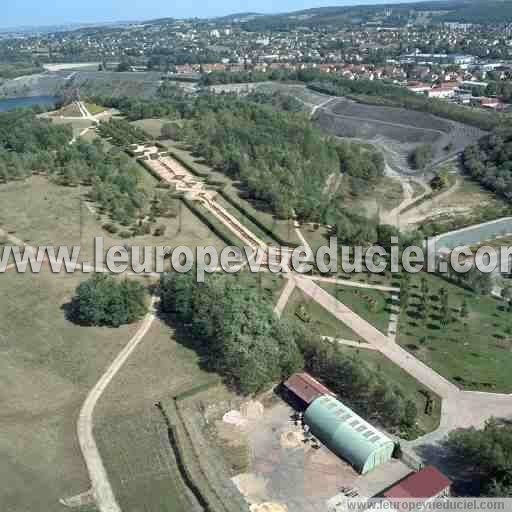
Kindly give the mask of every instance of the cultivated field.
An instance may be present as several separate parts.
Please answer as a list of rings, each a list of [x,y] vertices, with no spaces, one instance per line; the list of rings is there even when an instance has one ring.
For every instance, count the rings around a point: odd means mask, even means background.
[[[2,406],[0,413],[0,474],[2,478],[0,500],[2,511],[13,512],[42,510],[55,512],[67,509],[59,505],[59,498],[72,496],[88,490],[88,477],[78,445],[75,425],[78,413],[86,395],[112,360],[135,332],[137,325],[127,326],[116,329],[80,327],[66,320],[63,308],[69,301],[83,276],[78,274],[66,275],[54,275],[45,269],[40,275],[10,273],[0,277],[2,304],[0,311],[0,399]]]

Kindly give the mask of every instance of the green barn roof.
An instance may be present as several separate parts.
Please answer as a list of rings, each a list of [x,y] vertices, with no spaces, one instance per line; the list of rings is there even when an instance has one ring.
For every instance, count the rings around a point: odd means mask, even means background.
[[[305,422],[310,428],[312,433],[332,451],[349,462],[361,473],[365,473],[378,465],[390,459],[394,449],[394,444],[392,440],[383,434],[335,398],[328,395],[323,395],[312,402],[306,411],[304,418]]]

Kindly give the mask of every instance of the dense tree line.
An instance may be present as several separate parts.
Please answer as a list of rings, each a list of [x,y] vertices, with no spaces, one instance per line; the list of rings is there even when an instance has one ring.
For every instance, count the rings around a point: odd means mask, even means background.
[[[384,80],[369,80],[365,79],[349,80],[339,75],[322,73],[312,68],[304,70],[287,72],[283,70],[266,74],[214,72],[203,78],[203,83],[209,85],[225,83],[238,83],[268,80],[296,80],[306,83],[313,90],[335,96],[347,96],[361,102],[375,105],[400,107],[432,114],[449,119],[478,127],[485,130],[490,130],[505,121],[503,115],[470,108],[453,104],[442,100],[428,98],[412,92],[405,88]]]
[[[242,182],[254,199],[265,202],[276,215],[289,218],[294,211],[302,220],[317,221],[326,221],[331,218],[337,206],[339,198],[336,193],[329,196],[326,192],[326,185],[329,177],[336,177],[342,172],[364,179],[370,184],[383,174],[384,162],[380,153],[372,150],[361,150],[350,144],[339,144],[332,139],[327,138],[313,126],[309,118],[302,114],[277,109],[264,103],[230,97],[207,97],[198,99],[196,113],[185,131],[186,138],[196,153],[217,169]]]
[[[492,497],[512,497],[512,425],[500,423],[496,420],[490,420],[482,431],[472,428],[460,430],[450,433],[447,443],[452,455],[473,472],[481,482],[481,495]]]
[[[201,76],[200,84],[204,86],[235,83],[251,83],[264,82],[270,80],[286,80],[289,76],[289,72],[282,70],[273,70],[266,72],[248,71],[250,70],[238,72],[216,71]]]
[[[507,80],[505,81],[490,81],[487,86],[484,90],[482,95],[489,96],[498,96],[504,101],[508,103],[512,102],[512,81]]]
[[[183,90],[168,82],[164,82],[159,89],[158,97],[150,100],[133,97],[119,97],[95,96],[90,100],[95,103],[106,107],[119,109],[129,120],[133,121],[141,119],[154,118],[176,118],[187,117],[191,111],[190,107],[191,103],[183,91]]]
[[[141,216],[145,216],[146,201],[144,192],[140,187],[138,171],[135,162],[117,148],[107,151],[99,138],[90,143],[79,138],[74,144],[70,144],[73,136],[71,126],[53,124],[48,120],[37,118],[33,112],[24,110],[9,112],[0,114],[0,183],[28,177],[34,172],[47,174],[52,181],[65,186],[76,186],[80,184],[90,187],[90,198],[99,204],[100,211],[107,213],[114,221],[127,226],[137,221]]]
[[[71,315],[73,320],[80,324],[94,326],[107,326],[116,327],[133,322],[142,318],[147,311],[147,293],[145,287],[139,282],[126,279],[116,279],[106,274],[97,274],[82,283],[77,287],[72,303]]]
[[[401,389],[389,382],[385,376],[373,371],[360,359],[350,357],[340,351],[337,346],[326,342],[320,338],[309,334],[298,339],[300,348],[306,363],[306,369],[325,383],[357,412],[364,417],[371,419],[376,419],[387,428],[400,428],[406,431],[415,427],[418,412],[415,403],[405,397]]]
[[[199,343],[207,366],[223,375],[243,393],[253,393],[259,391],[299,370],[305,368],[327,384],[360,414],[377,419],[389,428],[413,428],[418,414],[414,403],[406,399],[400,389],[385,381],[384,377],[371,371],[364,362],[347,356],[294,320],[278,319],[273,313],[272,305],[267,298],[235,277],[220,274],[209,276],[205,283],[196,283],[194,272],[186,274],[164,274],[160,280],[161,302],[163,311],[171,315],[181,324],[187,324],[187,330]]]
[[[350,242],[347,232],[364,235],[353,240],[363,239],[369,243],[376,240],[377,224],[359,215],[351,214],[344,205],[347,194],[360,195],[376,185],[384,170],[384,159],[381,153],[370,146],[327,138],[313,126],[308,116],[302,114],[299,102],[285,95],[253,93],[242,100],[235,95],[200,95],[187,101],[179,95],[155,102],[168,105],[169,119],[182,119],[179,128],[175,121],[164,124],[166,137],[178,134],[200,156],[218,170],[241,182],[251,197],[278,216],[288,218],[294,213],[304,220],[319,221],[340,226],[339,232],[344,241]],[[104,104],[118,108],[129,115],[138,109],[139,101],[125,99],[99,100]],[[328,183],[341,175],[345,176],[342,185],[330,189]]]
[[[117,119],[113,118],[111,119],[100,123],[98,129],[99,134],[113,144],[118,146],[125,147],[131,144],[140,144],[146,142],[148,139],[148,135],[141,129],[131,124],[127,121],[123,119]]]
[[[189,332],[203,347],[207,366],[223,375],[245,393],[257,392],[272,382],[284,378],[303,367],[304,362],[297,346],[296,339],[297,334],[284,323],[280,323],[273,314],[271,303],[252,289],[243,286],[237,279],[226,276],[213,276],[204,283],[197,283],[193,271],[185,274],[169,274],[163,275],[160,282],[161,296],[161,306],[164,311],[175,315],[179,321],[190,325]]]
[[[463,155],[463,162],[466,172],[485,187],[509,200],[512,199],[512,128],[499,128],[489,135],[483,138],[477,143],[466,148]]]
[[[45,171],[50,169],[55,160],[55,153],[68,145],[73,136],[71,127],[62,125],[53,125],[50,121],[38,118],[30,110],[17,110],[0,114],[0,183],[29,176],[34,171]]]
[[[0,79],[10,80],[19,77],[43,72],[44,70],[42,66],[38,62],[24,61],[15,62],[0,64]]]
[[[409,157],[409,161],[411,166],[415,169],[422,170],[426,168],[431,162],[433,158],[434,151],[432,145],[428,144],[422,144],[415,148],[411,153]]]

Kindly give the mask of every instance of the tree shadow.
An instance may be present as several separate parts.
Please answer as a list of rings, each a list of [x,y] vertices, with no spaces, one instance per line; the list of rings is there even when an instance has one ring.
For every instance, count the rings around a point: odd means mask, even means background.
[[[449,441],[446,440],[438,444],[429,443],[421,444],[412,449],[421,459],[426,464],[430,464],[440,468],[445,475],[452,480],[452,493],[457,496],[479,496],[482,490],[482,482],[479,474],[475,469],[472,462],[457,456],[455,452],[451,449]]]
[[[212,366],[207,346],[199,341],[198,337],[192,335],[190,325],[179,321],[174,315],[163,311],[160,304],[156,312],[157,318],[173,331],[175,342],[186,348],[195,352],[199,358],[198,363],[201,370],[210,373],[219,375],[227,386],[232,387],[231,383],[227,382],[224,376],[220,375]]]
[[[66,320],[80,326],[87,326],[87,324],[79,320],[78,315],[78,310],[79,306],[75,298],[74,298],[69,301],[61,305],[60,309],[64,312],[64,316]]]

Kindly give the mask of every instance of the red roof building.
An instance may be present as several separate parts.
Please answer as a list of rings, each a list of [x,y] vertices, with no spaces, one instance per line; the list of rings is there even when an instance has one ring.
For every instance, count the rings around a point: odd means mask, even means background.
[[[451,484],[451,481],[443,474],[433,466],[426,466],[425,468],[408,476],[392,487],[383,493],[385,498],[392,499],[423,499],[427,500],[448,495]]]
[[[296,373],[289,378],[284,384],[284,388],[307,405],[311,404],[315,399],[323,395],[328,395],[335,396],[333,392],[319,382],[307,373]]]

